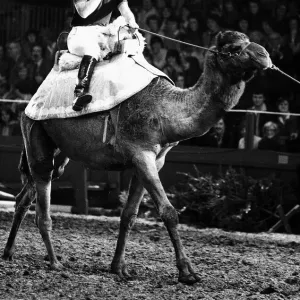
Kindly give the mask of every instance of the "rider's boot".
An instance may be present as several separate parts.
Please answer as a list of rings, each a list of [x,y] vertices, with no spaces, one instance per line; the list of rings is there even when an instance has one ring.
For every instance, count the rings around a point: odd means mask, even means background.
[[[80,111],[82,110],[84,106],[91,102],[92,98],[92,96],[88,93],[90,82],[97,60],[93,57],[88,55],[84,55],[81,62],[78,73],[78,83],[75,88],[74,92],[75,98],[73,102],[73,106],[72,107],[74,111]]]

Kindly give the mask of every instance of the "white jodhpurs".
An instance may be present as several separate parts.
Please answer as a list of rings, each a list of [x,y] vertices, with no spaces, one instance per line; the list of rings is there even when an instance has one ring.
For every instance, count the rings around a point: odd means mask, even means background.
[[[87,55],[91,56],[95,58],[99,61],[102,61],[103,59],[110,51],[109,49],[103,49],[103,47],[100,48],[99,41],[99,36],[102,35],[103,30],[102,26],[95,25],[93,26],[83,26],[73,27],[71,31],[68,36],[67,43],[69,52],[76,55],[81,56]]]

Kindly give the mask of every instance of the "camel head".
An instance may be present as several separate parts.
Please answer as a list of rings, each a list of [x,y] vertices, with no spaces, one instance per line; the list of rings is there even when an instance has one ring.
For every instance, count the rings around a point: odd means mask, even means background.
[[[219,33],[216,39],[216,45],[214,49],[222,53],[223,54],[217,54],[217,60],[220,67],[223,72],[230,75],[232,84],[234,84],[242,80],[247,82],[254,76],[257,70],[269,68],[272,66],[272,62],[268,53],[265,48],[258,44],[250,41],[248,37],[244,34],[236,31],[226,31]]]

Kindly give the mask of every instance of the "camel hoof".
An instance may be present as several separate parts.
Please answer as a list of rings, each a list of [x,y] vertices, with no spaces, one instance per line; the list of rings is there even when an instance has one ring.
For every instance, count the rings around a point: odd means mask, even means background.
[[[133,279],[133,278],[128,272],[126,265],[124,263],[122,264],[117,264],[112,263],[111,266],[111,271],[113,274],[117,274],[120,279],[125,281],[129,281]]]
[[[64,269],[62,268],[64,268],[62,264],[58,262],[57,262],[55,263],[54,263],[50,265],[50,269],[56,271],[60,271]]]
[[[180,275],[178,279],[179,282],[187,285],[191,285],[195,283],[200,281],[200,277],[196,275],[189,274],[187,275]]]
[[[13,252],[4,250],[4,254],[2,255],[2,259],[6,261],[12,261],[13,259]]]

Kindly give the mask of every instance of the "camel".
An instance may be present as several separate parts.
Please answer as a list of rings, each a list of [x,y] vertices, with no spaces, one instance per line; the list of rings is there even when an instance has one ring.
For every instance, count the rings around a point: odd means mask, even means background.
[[[69,160],[82,161],[87,168],[118,170],[132,169],[133,173],[127,201],[121,214],[119,232],[115,253],[111,265],[111,271],[126,280],[130,277],[125,260],[125,250],[130,231],[136,220],[139,207],[145,191],[149,193],[168,232],[174,248],[178,273],[178,281],[187,284],[192,284],[200,280],[199,274],[195,272],[182,244],[178,231],[178,215],[176,210],[169,202],[159,177],[159,171],[164,165],[166,154],[181,141],[204,134],[229,110],[237,104],[244,90],[246,82],[260,69],[265,69],[273,66],[268,53],[261,45],[250,42],[247,36],[235,31],[227,31],[217,34],[216,43],[206,55],[203,72],[193,87],[186,89],[177,88],[165,78],[158,77],[142,90],[112,109],[110,113],[115,121],[113,128],[107,131],[107,139],[114,143],[102,142],[103,112],[90,114],[75,118],[35,121],[22,114],[21,124],[24,146],[21,156],[19,168],[23,176],[23,188],[16,197],[16,207],[11,229],[3,255],[4,260],[11,260],[15,250],[15,239],[19,228],[32,202],[36,199],[36,222],[47,250],[51,269],[60,270],[62,266],[57,259],[51,239],[52,222],[50,215],[50,201],[51,181],[61,175]]]

